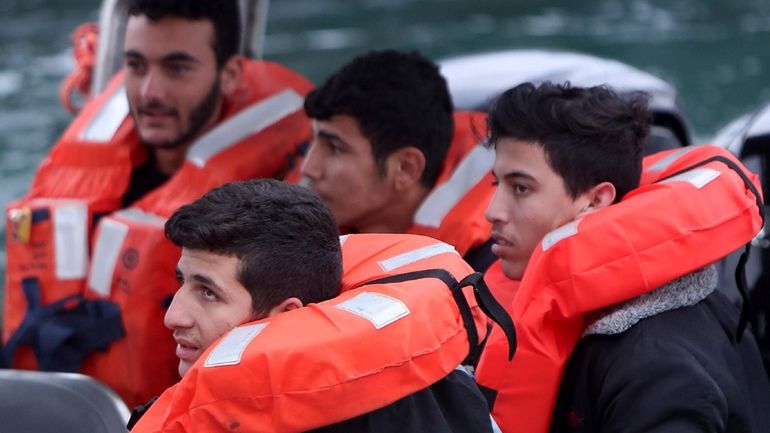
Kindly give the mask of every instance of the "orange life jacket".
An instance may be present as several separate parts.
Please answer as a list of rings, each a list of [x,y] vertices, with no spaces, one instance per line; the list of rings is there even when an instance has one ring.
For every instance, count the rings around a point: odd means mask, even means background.
[[[309,137],[309,123],[302,110],[303,99],[313,85],[301,75],[274,63],[244,60],[242,87],[224,103],[222,121],[190,146],[184,164],[168,181],[125,209],[119,210],[133,169],[146,159],[148,153],[139,140],[128,107],[120,73],[115,77],[104,93],[86,105],[39,168],[27,197],[10,204],[7,214],[8,265],[6,279],[3,342],[13,341],[13,366],[32,369],[37,367],[71,370],[93,346],[76,348],[74,361],[58,343],[53,346],[43,334],[52,324],[58,324],[62,315],[72,315],[71,304],[101,307],[97,315],[115,320],[115,312],[99,299],[118,306],[126,337],[112,344],[107,352],[88,355],[81,370],[112,386],[130,405],[142,403],[177,381],[177,363],[171,333],[162,324],[167,302],[178,287],[173,271],[181,251],[164,238],[163,223],[180,205],[191,202],[210,189],[230,181],[278,175],[284,171],[291,156]],[[101,325],[86,326],[80,323],[69,340],[92,341],[117,338],[121,332],[108,338],[98,335]],[[24,338],[13,338],[24,321]],[[54,305],[56,313],[43,307]],[[106,349],[107,342],[101,341],[99,347]],[[36,356],[27,348],[33,346]]]
[[[518,288],[510,311],[517,326],[518,348],[513,361],[505,360],[505,346],[497,330],[493,330],[477,369],[477,380],[490,398],[493,415],[504,433],[523,432],[543,433],[548,431],[563,370],[592,312],[636,297],[716,261],[749,242],[762,226],[762,200],[758,178],[750,173],[726,150],[712,146],[697,146],[653,155],[644,159],[643,185],[629,193],[621,202],[566,225],[546,235],[533,254]]]
[[[494,150],[486,148],[478,142],[486,135],[486,112],[454,112],[454,123],[455,127],[452,141],[436,185],[417,210],[414,219],[414,225],[406,232],[433,237],[454,246],[463,257],[469,250],[490,240],[491,224],[486,221],[484,214],[494,191],[491,169],[494,162]],[[298,160],[294,169],[287,177],[287,182],[302,183],[300,171],[302,161]]]
[[[483,285],[473,287],[465,285],[472,281],[481,282],[481,276],[462,260],[452,246],[427,237],[399,234],[360,234],[342,237],[344,269],[341,294],[334,299],[237,327],[209,347],[177,385],[163,393],[133,429],[134,433],[167,432],[204,432],[234,430],[241,432],[300,432],[346,420],[386,406],[429,386],[452,372],[486,333],[486,318],[482,311],[490,313],[514,335],[508,317]]]

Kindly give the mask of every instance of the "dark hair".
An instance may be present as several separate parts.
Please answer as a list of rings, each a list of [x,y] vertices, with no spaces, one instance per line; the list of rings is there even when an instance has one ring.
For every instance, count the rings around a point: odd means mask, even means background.
[[[166,236],[176,245],[186,249],[199,250],[221,255],[237,257],[240,261],[237,279],[250,292],[253,311],[259,316],[289,297],[298,297],[304,304],[321,302],[338,295],[342,271],[341,252],[337,225],[331,213],[318,197],[305,188],[270,179],[260,179],[229,183],[208,192],[196,201],[181,207],[170,217],[165,226]]]
[[[645,93],[637,92],[622,97],[604,85],[587,88],[571,87],[569,83],[559,84],[546,82],[538,86],[531,83],[524,83],[506,91],[494,103],[488,118],[490,145],[495,145],[500,138],[511,138],[538,143],[542,146],[550,167],[563,178],[568,192],[574,198],[600,183],[606,181],[615,185],[617,202],[628,192],[638,186],[641,174],[643,145],[649,133],[650,114],[647,108],[649,97]]]
[[[373,156],[382,173],[385,160],[395,150],[405,147],[415,147],[425,155],[426,165],[420,180],[427,187],[433,187],[440,173],[454,132],[452,103],[445,80],[440,74],[437,65],[417,52],[405,53],[392,50],[370,52],[354,59],[327,79],[325,83],[307,96],[304,107],[308,116],[315,119],[327,120],[335,115],[348,115],[355,118],[363,134],[371,143]]]
[[[210,20],[214,29],[214,39],[211,44],[216,56],[218,69],[222,67],[233,55],[237,54],[240,41],[241,27],[238,4],[238,0],[127,0],[127,9],[130,16],[146,15],[151,21],[158,21],[164,18],[173,17],[195,20]]]

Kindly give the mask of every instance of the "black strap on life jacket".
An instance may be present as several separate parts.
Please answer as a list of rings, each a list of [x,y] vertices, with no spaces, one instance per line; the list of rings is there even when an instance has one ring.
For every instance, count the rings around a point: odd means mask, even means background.
[[[11,367],[15,352],[19,346],[27,346],[32,348],[38,360],[39,369],[43,371],[52,371],[75,372],[79,371],[85,355],[98,350],[106,350],[110,343],[125,335],[119,307],[115,303],[104,300],[88,300],[80,295],[72,295],[47,305],[42,305],[40,281],[34,277],[22,279],[22,287],[28,303],[28,310],[20,326],[11,336],[0,352],[5,367]]]
[[[444,269],[427,269],[385,277],[365,283],[361,286],[367,285],[397,283],[427,278],[436,278],[445,283],[450,290],[458,307],[467,333],[469,344],[469,354],[473,354],[479,345],[479,339],[471,309],[462,290],[465,286],[472,286],[477,303],[483,312],[502,328],[509,345],[509,360],[513,358],[516,348],[516,336],[515,325],[508,314],[491,293],[483,280],[483,275],[475,271],[458,282],[453,275]]]
[[[148,402],[143,405],[136,406],[132,410],[126,427],[130,431],[147,411],[148,411],[158,398],[158,396],[153,396]]]
[[[743,301],[736,335],[737,341],[740,341],[746,328],[751,316],[751,305],[746,274],[746,265],[750,256],[751,241],[745,245],[744,251],[739,259],[735,272],[735,281]],[[735,162],[724,156],[715,156],[689,166],[659,180],[656,182],[661,182],[670,178],[715,161],[721,162],[731,169],[736,172],[743,181],[746,187],[755,197],[758,210],[762,220],[762,227],[765,223],[764,206],[761,194],[750,180],[745,171],[738,166]]]

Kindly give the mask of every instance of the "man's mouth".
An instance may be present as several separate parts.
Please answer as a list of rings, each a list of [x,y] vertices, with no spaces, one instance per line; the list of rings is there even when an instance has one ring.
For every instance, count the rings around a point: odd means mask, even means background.
[[[491,236],[495,244],[505,247],[509,247],[513,246],[513,243],[509,241],[500,234],[493,231],[492,236]]]
[[[172,108],[159,106],[147,106],[145,107],[141,107],[138,111],[139,116],[145,118],[154,119],[174,117],[176,116],[176,112]]]
[[[513,251],[514,244],[505,238],[498,234],[493,233],[492,238],[494,243],[491,247],[491,252],[495,255],[502,258],[503,256],[508,257]]]
[[[495,243],[501,246],[508,247],[512,246],[513,244],[509,242],[504,239],[495,239]]]
[[[200,351],[199,347],[194,345],[190,342],[186,340],[177,339],[177,344],[176,353],[177,357],[181,360],[193,360],[197,359]]]

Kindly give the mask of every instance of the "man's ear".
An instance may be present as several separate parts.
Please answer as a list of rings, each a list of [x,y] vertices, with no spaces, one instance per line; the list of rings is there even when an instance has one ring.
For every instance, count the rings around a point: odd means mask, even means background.
[[[219,72],[220,78],[220,89],[223,95],[228,96],[234,94],[241,84],[243,65],[243,57],[239,55],[234,55],[225,63]]]
[[[593,187],[581,196],[586,200],[584,206],[578,213],[575,218],[580,218],[602,208],[609,206],[614,202],[616,195],[616,191],[614,185],[609,182],[601,182]]]
[[[408,146],[395,150],[387,159],[388,171],[392,177],[396,191],[404,191],[419,183],[425,169],[426,161],[425,156],[417,147]]]
[[[303,304],[301,300],[295,297],[291,297],[286,299],[280,303],[269,310],[267,317],[272,317],[282,313],[303,307]]]

